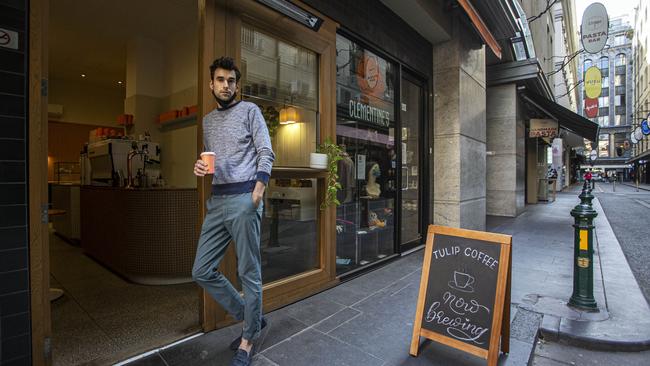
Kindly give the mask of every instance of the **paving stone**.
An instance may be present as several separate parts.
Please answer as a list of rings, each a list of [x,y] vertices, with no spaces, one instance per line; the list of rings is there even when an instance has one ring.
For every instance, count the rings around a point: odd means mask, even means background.
[[[313,325],[334,314],[344,308],[344,305],[331,301],[324,295],[317,295],[301,301],[295,304],[293,304],[283,309],[290,316],[308,325]]]
[[[318,323],[317,323],[314,328],[322,332],[327,333],[336,328],[340,326],[346,322],[361,314],[361,312],[352,308],[347,307]]]
[[[278,344],[262,352],[262,355],[278,365],[307,366],[330,366],[335,365],[340,366],[381,365],[383,361],[364,352],[357,348],[333,338],[321,332],[312,329],[308,329],[300,333],[289,338],[284,342]]]
[[[511,324],[511,338],[525,342],[530,344],[534,343],[537,337],[537,333],[542,320],[542,314],[537,313],[520,308]]]

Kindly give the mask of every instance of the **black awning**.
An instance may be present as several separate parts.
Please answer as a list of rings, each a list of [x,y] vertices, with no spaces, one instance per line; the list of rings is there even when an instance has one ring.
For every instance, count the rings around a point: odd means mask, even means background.
[[[646,150],[646,151],[642,153],[627,160],[626,163],[629,164],[635,163],[641,160],[642,159],[646,159],[646,158],[650,160],[650,150]]]
[[[561,127],[574,133],[593,142],[598,141],[598,135],[599,125],[590,120],[577,114],[566,108],[544,97],[529,90],[525,90],[521,92],[521,96],[540,111],[549,117],[557,121]]]

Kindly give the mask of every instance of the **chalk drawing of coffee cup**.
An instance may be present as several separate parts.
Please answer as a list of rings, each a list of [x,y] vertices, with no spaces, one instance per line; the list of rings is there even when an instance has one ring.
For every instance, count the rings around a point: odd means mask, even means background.
[[[473,285],[475,281],[475,278],[468,274],[460,271],[454,271],[453,279],[447,284],[452,288],[460,291],[472,293],[474,290]]]

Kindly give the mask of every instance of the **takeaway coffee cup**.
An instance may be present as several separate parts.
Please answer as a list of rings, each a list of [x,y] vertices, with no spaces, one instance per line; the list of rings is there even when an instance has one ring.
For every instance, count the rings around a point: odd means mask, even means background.
[[[208,168],[208,170],[207,174],[214,174],[215,172],[215,160],[216,154],[213,152],[202,152],[200,155],[202,161],[207,164]]]

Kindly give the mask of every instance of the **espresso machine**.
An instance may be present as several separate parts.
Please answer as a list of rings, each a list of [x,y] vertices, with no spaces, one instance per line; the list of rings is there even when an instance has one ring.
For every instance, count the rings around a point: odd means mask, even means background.
[[[90,162],[91,170],[90,178],[92,185],[121,187],[131,185],[132,180],[128,179],[138,174],[144,178],[139,180],[143,188],[149,185],[144,182],[154,182],[161,174],[160,157],[161,150],[158,143],[149,141],[140,141],[124,139],[107,139],[100,141],[88,144],[88,151],[87,155]],[[128,178],[129,166],[129,159],[133,176]],[[138,154],[129,154],[135,151]]]

